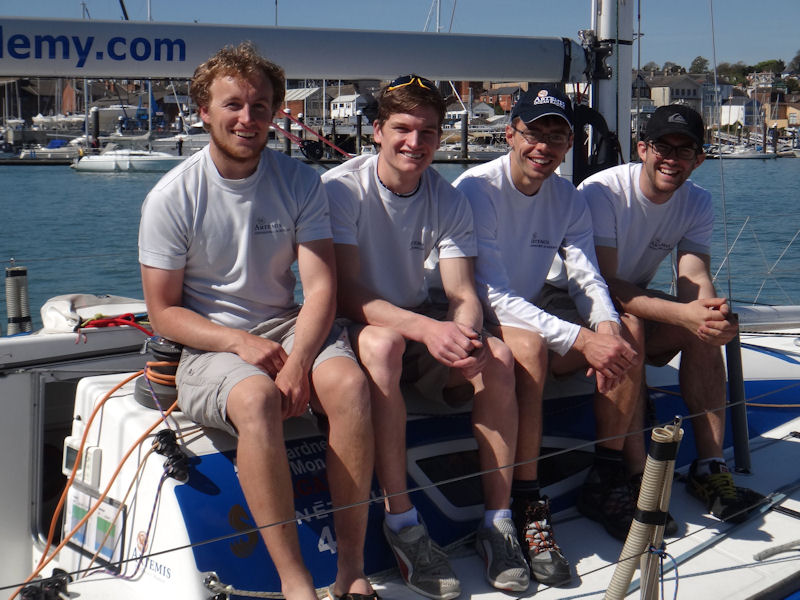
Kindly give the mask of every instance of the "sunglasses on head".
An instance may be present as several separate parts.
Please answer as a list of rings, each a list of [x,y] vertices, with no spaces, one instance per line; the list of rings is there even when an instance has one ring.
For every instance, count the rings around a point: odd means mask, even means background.
[[[394,80],[387,86],[386,91],[390,91],[410,85],[415,84],[425,89],[435,89],[435,85],[432,81],[414,74],[400,76]]]

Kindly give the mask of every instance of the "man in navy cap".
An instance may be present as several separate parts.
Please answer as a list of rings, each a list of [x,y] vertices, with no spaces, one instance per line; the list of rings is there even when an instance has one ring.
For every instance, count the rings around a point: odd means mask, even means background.
[[[478,248],[476,278],[489,328],[511,348],[516,364],[516,389],[520,414],[520,420],[512,494],[512,509],[534,579],[546,585],[566,584],[570,577],[569,565],[553,537],[548,498],[540,497],[537,464],[542,436],[542,396],[547,373],[566,374],[585,367],[596,376],[600,410],[614,411],[603,395],[616,386],[636,359],[636,353],[621,335],[619,319],[596,265],[590,214],[582,197],[570,182],[554,175],[573,143],[571,102],[559,89],[537,85],[524,94],[514,106],[506,132],[509,153],[493,161],[469,169],[453,184],[468,196],[474,214]],[[570,284],[567,311],[562,312],[553,301],[547,311],[540,307],[548,271],[557,253],[563,255]]]
[[[762,497],[753,491],[735,487],[722,453],[726,404],[725,373],[721,348],[737,334],[738,325],[725,298],[717,297],[709,270],[713,214],[711,194],[688,180],[691,173],[704,162],[703,148],[704,126],[700,114],[685,105],[660,106],[649,119],[643,140],[636,145],[641,162],[609,168],[583,181],[580,187],[592,213],[596,251],[599,265],[628,331],[632,332],[634,348],[648,364],[665,365],[680,351],[680,391],[693,418],[691,423],[698,458],[691,465],[687,483],[688,491],[705,503],[708,511],[722,520],[741,521]],[[633,386],[620,386],[609,394],[619,405],[643,407],[644,367],[642,360],[628,374]],[[663,259],[677,249],[677,294],[673,297],[647,287]],[[642,436],[630,438],[625,447],[626,461],[634,477],[642,472],[645,457]],[[629,424],[632,431],[642,430],[643,418],[640,410]],[[621,433],[631,413],[627,411],[617,422]]]

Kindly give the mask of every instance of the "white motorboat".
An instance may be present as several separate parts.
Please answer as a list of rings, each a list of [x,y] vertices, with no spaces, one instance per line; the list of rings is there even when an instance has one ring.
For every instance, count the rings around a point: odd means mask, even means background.
[[[20,152],[19,159],[62,159],[69,160],[79,158],[85,146],[85,135],[68,141],[63,139],[53,139],[46,145],[38,144],[29,148],[23,148]]]
[[[757,159],[766,160],[778,158],[778,154],[770,151],[763,152],[755,147],[736,147],[727,152],[723,152],[717,156],[723,160],[736,159]]]
[[[114,148],[105,150],[99,154],[87,154],[72,163],[72,167],[79,171],[92,172],[166,172],[184,160],[187,156],[179,156],[163,152],[133,149]]]

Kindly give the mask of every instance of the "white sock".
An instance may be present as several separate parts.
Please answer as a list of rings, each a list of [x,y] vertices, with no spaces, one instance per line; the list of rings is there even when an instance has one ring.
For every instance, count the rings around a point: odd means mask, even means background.
[[[710,458],[702,459],[698,459],[696,463],[697,464],[696,473],[699,475],[709,475],[711,471],[710,470],[710,465],[713,463],[721,463],[724,467],[723,471],[727,471],[727,465],[723,457],[712,457]]]
[[[484,514],[483,527],[489,527],[495,522],[505,518],[512,518],[512,511],[509,509],[501,509],[499,510],[486,510]]]
[[[416,508],[412,506],[412,508],[402,513],[394,514],[387,512],[385,514],[385,521],[387,525],[393,532],[397,533],[404,528],[420,524]]]

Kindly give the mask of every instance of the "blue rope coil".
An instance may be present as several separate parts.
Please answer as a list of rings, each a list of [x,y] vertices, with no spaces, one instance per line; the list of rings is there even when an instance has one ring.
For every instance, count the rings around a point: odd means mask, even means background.
[[[666,551],[666,544],[662,541],[661,547],[657,548],[651,545],[648,549],[649,552],[655,554],[659,557],[661,590],[661,596],[662,600],[666,597],[664,587],[664,565],[665,559],[669,558],[672,562],[675,575],[675,585],[673,597],[673,600],[677,599],[679,577],[678,572],[678,565],[673,556]]]

